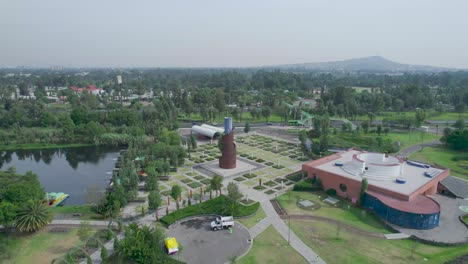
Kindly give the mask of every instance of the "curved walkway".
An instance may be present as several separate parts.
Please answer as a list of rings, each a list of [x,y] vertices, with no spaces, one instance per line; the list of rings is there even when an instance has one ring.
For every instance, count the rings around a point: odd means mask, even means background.
[[[409,146],[401,150],[396,154],[402,157],[406,158],[412,154],[419,151],[424,147],[429,146],[435,146],[442,145],[442,143],[441,142],[437,140],[438,141],[433,141],[429,142],[421,143]]]

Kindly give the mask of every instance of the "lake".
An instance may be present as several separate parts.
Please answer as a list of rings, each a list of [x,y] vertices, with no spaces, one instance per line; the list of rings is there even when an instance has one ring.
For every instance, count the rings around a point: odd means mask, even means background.
[[[18,174],[23,174],[28,171],[35,173],[46,192],[63,192],[71,195],[65,203],[66,205],[79,205],[88,203],[98,200],[105,190],[108,185],[112,170],[119,155],[120,147],[94,147],[82,147],[51,149],[18,150],[4,151],[0,151],[0,169],[5,170],[9,167],[14,166]]]

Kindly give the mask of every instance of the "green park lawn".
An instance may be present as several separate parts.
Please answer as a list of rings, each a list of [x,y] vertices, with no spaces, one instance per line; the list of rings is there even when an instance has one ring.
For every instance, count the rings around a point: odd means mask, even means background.
[[[238,221],[249,229],[254,226],[260,221],[266,217],[266,215],[262,208],[260,206],[259,208],[255,214],[246,218],[238,219]]]
[[[466,120],[467,118],[468,120],[468,113],[461,113],[461,114],[453,112],[445,112],[443,113],[435,113],[430,115],[425,119],[429,120],[440,121],[452,120],[450,121],[458,120],[460,117]]]
[[[14,144],[0,144],[0,149],[3,150],[7,150],[28,149],[39,149],[54,148],[77,147],[90,146],[95,144],[83,144],[79,143],[65,144],[58,144],[40,143],[36,143],[18,144],[12,143]]]
[[[289,245],[285,239],[270,225],[270,226],[255,238],[253,240],[253,244],[251,249],[248,254],[239,259],[236,263],[241,264],[253,264],[264,263],[275,264],[292,263],[296,264],[303,263],[307,263],[307,261]]]
[[[421,243],[410,239],[396,240],[388,240],[381,238],[366,237],[349,232],[343,228],[338,228],[337,226],[317,221],[291,220],[291,229],[297,234],[299,238],[322,257],[328,263],[393,263],[444,263],[468,252],[468,245],[448,247],[434,246]]]
[[[460,117],[464,119],[468,119],[468,113],[464,113],[460,114],[455,112],[438,112],[431,110],[433,111],[426,111],[426,120],[441,121],[453,121],[459,119]],[[375,120],[383,120],[383,118],[388,117],[414,117],[415,115],[415,111],[404,111],[402,112],[382,112],[378,114],[375,118]],[[368,116],[367,115],[363,115],[361,116],[357,116],[356,120],[362,120],[360,121],[368,120]]]
[[[335,135],[330,135],[330,145],[338,146],[342,147],[347,148],[355,147],[363,149],[372,149],[376,148],[375,143],[372,147],[369,142],[370,139],[376,139],[379,135],[370,133],[366,134],[362,131],[358,134],[352,133],[339,133]],[[392,142],[400,142],[400,148],[402,148],[421,143],[425,142],[429,142],[439,140],[440,136],[429,133],[418,131],[412,131],[411,134],[408,132],[391,132],[386,135],[383,132],[380,137],[384,140],[388,139]]]
[[[93,206],[91,205],[78,205],[80,206],[72,205],[63,205],[65,206],[61,206],[53,207],[52,210],[54,214],[70,214],[79,213],[80,215],[80,219],[83,220],[101,220],[102,216],[98,214],[93,210]]]
[[[46,230],[39,231],[31,234],[23,234],[19,235],[3,233],[0,234],[1,256],[0,254],[1,263],[10,264],[8,263],[28,264],[26,263],[49,264],[55,258],[62,257],[71,248],[80,244],[78,236],[76,235],[77,229],[73,229],[68,232],[62,233],[51,233]]]
[[[434,165],[438,165],[446,168],[450,168],[452,175],[457,176],[461,178],[468,179],[468,160],[454,160],[455,157],[465,156],[468,155],[467,153],[460,152],[451,150],[441,146],[435,147],[425,147],[420,151],[413,154],[409,157],[410,159]]]
[[[249,112],[243,112],[242,114],[242,118],[232,120],[235,122],[266,122],[266,120],[262,115],[258,118],[253,119]],[[273,114],[268,118],[268,122],[280,122],[282,121],[281,117],[275,114]],[[222,125],[224,123],[224,119],[225,115],[218,115],[215,119],[214,121],[209,121],[211,122],[218,123],[218,125]],[[189,119],[186,117],[182,119],[189,120],[202,120],[201,116],[197,113],[192,113]]]
[[[314,192],[300,192],[292,191],[289,193],[285,193],[277,198],[281,206],[285,209],[287,213],[292,215],[297,214],[311,215],[325,217],[339,221],[343,223],[366,231],[378,233],[390,233],[377,217],[370,213],[358,207],[352,206],[342,201],[338,203],[336,207],[320,201],[328,196],[325,192],[320,191]],[[306,210],[298,207],[296,203],[300,199],[309,200],[315,204],[319,204],[320,208],[316,210]]]

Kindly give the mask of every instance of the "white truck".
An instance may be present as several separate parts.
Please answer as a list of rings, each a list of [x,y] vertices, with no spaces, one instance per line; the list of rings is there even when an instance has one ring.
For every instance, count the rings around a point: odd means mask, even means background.
[[[211,227],[214,231],[225,228],[233,227],[234,225],[234,221],[232,216],[218,216],[215,220],[211,222]]]

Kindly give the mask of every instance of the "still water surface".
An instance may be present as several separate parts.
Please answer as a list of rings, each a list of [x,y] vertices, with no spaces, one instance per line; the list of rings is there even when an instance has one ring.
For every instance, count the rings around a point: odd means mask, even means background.
[[[108,184],[111,173],[121,148],[117,147],[77,147],[73,148],[47,149],[0,151],[0,169],[5,170],[11,166],[16,167],[17,173],[23,174],[28,171],[31,171],[37,175],[46,192],[63,192],[71,195],[65,204],[70,205],[77,205],[89,203],[91,200],[95,200],[99,193],[103,193]]]

